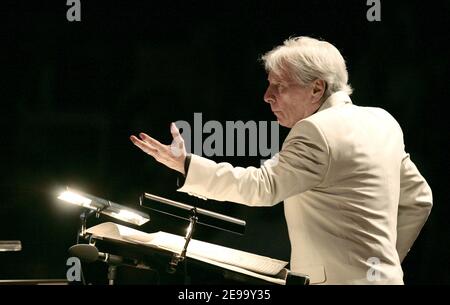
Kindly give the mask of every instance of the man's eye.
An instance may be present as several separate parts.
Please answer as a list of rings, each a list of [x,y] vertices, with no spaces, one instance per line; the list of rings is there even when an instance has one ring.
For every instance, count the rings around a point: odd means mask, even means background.
[[[272,83],[271,85],[275,90],[279,92],[285,89],[285,86],[283,84],[279,83]]]

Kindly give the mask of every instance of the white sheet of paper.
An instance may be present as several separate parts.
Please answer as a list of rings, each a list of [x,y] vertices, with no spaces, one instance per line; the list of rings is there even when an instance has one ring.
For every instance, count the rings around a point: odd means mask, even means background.
[[[271,258],[206,242],[192,239],[188,245],[186,256],[227,269],[263,279],[278,284],[284,284],[284,279],[276,277],[283,269],[287,264],[287,262]],[[113,239],[156,248],[164,249],[176,253],[180,253],[184,245],[185,240],[183,236],[176,235],[160,231],[153,233],[147,233],[131,228],[110,222],[106,222],[90,228],[86,231],[96,237]]]

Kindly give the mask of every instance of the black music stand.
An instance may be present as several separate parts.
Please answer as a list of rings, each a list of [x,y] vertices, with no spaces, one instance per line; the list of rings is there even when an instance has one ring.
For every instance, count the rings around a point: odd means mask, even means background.
[[[175,275],[167,272],[167,267],[173,259],[174,255],[179,255],[186,241],[185,237],[161,231],[150,233],[140,231],[111,222],[106,222],[90,228],[87,231],[100,247],[105,251],[146,263],[157,275],[159,284],[180,284],[181,276],[184,276],[184,284],[223,284],[294,285],[305,285],[309,283],[309,277],[302,274],[296,274],[285,268],[287,262],[251,253],[206,242],[192,239],[188,250],[183,259],[184,267],[188,261],[193,282],[186,282],[186,271]]]
[[[199,208],[155,195],[147,193],[144,193],[140,198],[140,205],[147,208],[182,219],[188,220],[189,224],[186,231],[184,246],[180,254],[174,253],[174,254],[168,268],[168,273],[175,273],[178,264],[185,260],[187,248],[192,237],[196,224],[199,224],[211,227],[224,231],[241,235],[245,232],[246,221],[218,213]]]

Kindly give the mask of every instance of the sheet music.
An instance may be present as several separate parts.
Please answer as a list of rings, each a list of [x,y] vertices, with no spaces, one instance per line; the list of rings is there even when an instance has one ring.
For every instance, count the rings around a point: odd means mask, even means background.
[[[273,275],[277,274],[286,266],[287,262],[282,261],[251,253],[229,248],[205,242],[192,239],[189,244],[187,249],[187,253],[196,257],[201,257],[244,268],[259,273]],[[164,232],[157,232],[155,238],[150,242],[160,247],[180,253],[182,251],[185,241],[184,237]]]
[[[283,268],[287,265],[287,262],[255,254],[193,239],[189,243],[186,255],[190,257],[235,271],[242,272],[254,276],[259,275],[260,279],[266,275],[264,279],[283,280],[270,278],[280,273]],[[184,245],[185,240],[184,237],[160,231],[155,233],[147,233],[117,224],[109,222],[107,222],[88,229],[87,232],[95,236],[102,237],[130,242],[137,244],[169,250],[173,252],[180,253]]]

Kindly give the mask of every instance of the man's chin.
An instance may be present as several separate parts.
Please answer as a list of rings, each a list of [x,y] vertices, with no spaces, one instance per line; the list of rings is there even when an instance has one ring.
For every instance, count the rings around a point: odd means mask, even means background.
[[[274,112],[274,114],[277,120],[277,122],[280,126],[290,128],[290,126],[288,126],[289,124],[283,120],[280,120],[279,115],[278,117],[277,112]]]
[[[287,125],[289,124],[284,123],[278,119],[277,118],[277,122],[280,126],[284,127],[289,128],[291,127]]]

